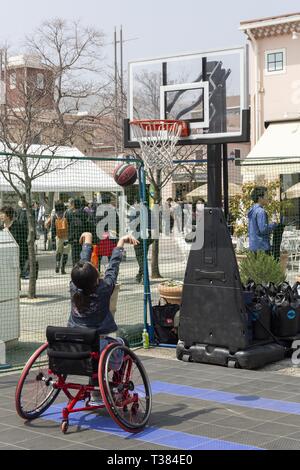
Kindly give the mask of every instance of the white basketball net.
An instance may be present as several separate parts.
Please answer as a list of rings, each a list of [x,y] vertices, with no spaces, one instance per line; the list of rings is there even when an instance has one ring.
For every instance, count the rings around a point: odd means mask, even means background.
[[[172,161],[175,151],[176,144],[181,134],[182,126],[182,121],[152,120],[137,120],[130,122],[133,135],[139,143],[141,149],[143,161],[147,169],[156,169],[167,170],[172,167]]]

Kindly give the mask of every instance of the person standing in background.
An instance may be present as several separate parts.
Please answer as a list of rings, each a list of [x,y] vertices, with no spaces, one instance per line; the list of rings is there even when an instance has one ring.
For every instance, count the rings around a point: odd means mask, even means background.
[[[263,251],[267,254],[271,254],[270,236],[272,232],[277,226],[278,224],[274,222],[269,225],[268,219],[268,215],[265,209],[269,201],[268,200],[267,187],[255,187],[251,194],[251,198],[254,204],[250,209],[248,213],[248,222],[249,244],[249,250],[253,252]]]
[[[46,252],[47,248],[48,236],[48,231],[46,222],[48,221],[51,212],[48,201],[48,197],[45,196],[43,201],[41,205],[40,206],[38,217],[38,224],[40,227],[44,236],[44,249]]]
[[[82,201],[79,199],[69,199],[70,207],[66,213],[66,217],[68,224],[68,240],[71,246],[72,261],[73,267],[80,259],[80,255],[82,247],[79,241],[82,233],[85,232],[90,231],[90,229],[88,221],[88,217],[82,206]]]
[[[65,268],[68,260],[68,256],[70,251],[70,246],[68,240],[68,224],[66,216],[66,209],[64,203],[61,201],[57,201],[55,204],[55,211],[51,218],[51,233],[52,239],[56,239],[56,265],[55,272],[59,273],[61,263],[61,274],[66,274]]]
[[[29,257],[27,240],[28,232],[27,226],[23,222],[23,224],[17,219],[16,214],[14,210],[11,206],[4,206],[0,211],[0,217],[3,224],[4,230],[9,231],[14,238],[19,247],[19,258],[20,278],[25,278],[29,275],[26,271],[26,265],[28,265],[28,259]]]

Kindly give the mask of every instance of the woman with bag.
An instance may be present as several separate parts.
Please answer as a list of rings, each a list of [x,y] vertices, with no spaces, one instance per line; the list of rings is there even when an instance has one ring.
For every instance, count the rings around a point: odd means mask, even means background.
[[[52,239],[56,238],[56,265],[55,272],[59,273],[61,264],[61,274],[66,274],[65,268],[68,260],[68,256],[70,251],[70,246],[68,240],[68,222],[66,216],[66,212],[64,204],[62,201],[57,201],[55,204],[55,212],[51,220],[51,231]]]

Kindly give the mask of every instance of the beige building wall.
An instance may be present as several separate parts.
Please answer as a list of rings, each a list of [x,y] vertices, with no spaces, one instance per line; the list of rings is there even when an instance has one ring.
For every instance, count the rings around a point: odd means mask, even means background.
[[[264,131],[264,122],[271,121],[300,118],[300,34],[293,35],[293,31],[297,31],[300,27],[299,14],[295,14],[297,18],[294,23],[284,22],[288,20],[291,15],[273,18],[273,24],[269,21],[267,26],[264,19],[252,21],[247,24],[242,24],[242,28],[249,39],[249,55],[251,119],[251,147],[253,147]],[[284,50],[285,62],[285,66],[283,71],[268,72],[266,69],[266,54],[281,50]],[[278,21],[282,21],[278,27],[277,23]]]

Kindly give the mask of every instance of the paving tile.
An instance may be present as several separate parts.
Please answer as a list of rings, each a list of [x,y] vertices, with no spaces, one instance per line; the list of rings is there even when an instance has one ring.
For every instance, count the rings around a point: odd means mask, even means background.
[[[0,449],[1,451],[6,450],[14,450],[12,451],[21,450],[28,450],[24,447],[22,447],[15,445],[11,445],[7,444],[4,446],[0,446]]]
[[[17,443],[20,445],[30,450],[54,450],[62,448],[67,446],[72,443],[70,440],[62,438],[56,438],[52,436],[50,436],[44,435],[46,436],[42,436],[36,437],[32,439],[27,439]]]
[[[252,429],[252,431],[262,433],[273,435],[280,437],[288,436],[288,435],[292,434],[295,430],[294,426],[293,426],[286,424],[276,422],[272,421],[274,422],[264,423],[259,425]]]
[[[8,429],[4,430],[0,432],[0,442],[4,443],[13,444],[17,444],[17,443],[25,440],[26,439],[34,438],[38,437],[38,434],[27,430],[25,429],[15,427],[11,427]],[[45,437],[47,437],[46,434]]]
[[[120,450],[131,449],[135,448],[137,444],[141,443],[141,441],[139,441],[133,438],[127,439],[123,438],[119,438],[116,436],[112,436],[104,438],[100,435],[95,439],[90,441],[89,440],[89,444],[93,446],[107,450]],[[102,433],[97,433],[100,434]]]
[[[48,421],[47,421],[43,419],[38,419],[30,422],[26,422],[24,423],[24,427],[28,430],[36,432],[43,435],[49,435],[55,437],[61,437],[62,435],[61,427],[60,426],[60,422]]]
[[[300,444],[300,428],[299,431],[293,433],[287,436],[289,438],[298,440]]]
[[[16,412],[17,411],[8,409],[0,408],[0,422],[5,418],[9,416],[16,415]]]
[[[234,442],[250,445],[256,446],[261,448],[265,448],[265,443],[269,442],[273,440],[274,440],[274,436],[268,434],[258,433],[251,431],[240,431],[233,434],[229,434],[223,438],[225,439],[223,440]]]
[[[90,446],[92,445],[85,444],[75,443],[77,444],[72,444],[72,445],[61,448],[60,450],[80,450],[90,450],[88,451],[95,450],[105,450],[98,447]]]
[[[244,407],[243,410],[243,415],[247,417],[253,418],[257,418],[266,422],[273,421],[278,421],[283,418],[287,416],[287,414],[285,413],[272,411],[268,410],[249,408]],[[297,418],[300,419],[299,415]],[[296,416],[294,415],[289,415],[292,416]]]
[[[203,436],[211,438],[219,438],[223,437],[229,433],[230,431],[229,427],[221,426],[217,424],[218,422],[211,424],[213,423],[202,423],[192,422],[190,428],[187,428],[185,432],[196,435]]]
[[[280,423],[286,424],[293,425],[300,428],[300,415],[285,414],[282,416],[277,418],[276,421]]]
[[[243,416],[230,416],[225,418],[224,418],[216,422],[216,424],[224,426],[228,426],[228,428],[239,429],[243,430],[250,429],[254,428],[260,424],[264,424],[264,421],[259,419],[251,418]]]
[[[288,385],[288,391],[292,393],[299,393],[300,387],[300,382],[299,385],[295,385],[291,384]],[[285,383],[281,383],[283,384],[276,384],[274,390],[282,391],[286,391],[287,389],[287,387]]]
[[[66,439],[74,444],[78,442],[79,443],[88,444],[93,440],[97,439],[101,437],[103,439],[110,438],[113,436],[109,433],[103,432],[101,432],[87,428],[79,428],[78,426],[74,425],[70,425],[67,433],[65,436]],[[61,431],[60,432],[60,436],[62,436],[63,435]]]
[[[157,444],[151,443],[140,443],[135,445],[134,450],[138,451],[139,450],[169,450],[172,448],[165,446],[161,446]]]
[[[281,439],[274,440],[265,444],[265,448],[269,450],[300,450],[300,444],[299,440],[288,438],[279,438]]]
[[[10,413],[4,417],[1,418],[1,422],[9,425],[13,425],[13,426],[22,428],[24,425],[24,420],[17,415],[16,412],[14,413]]]

